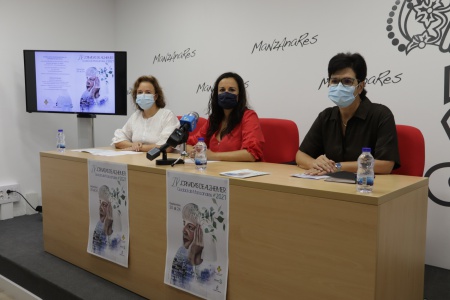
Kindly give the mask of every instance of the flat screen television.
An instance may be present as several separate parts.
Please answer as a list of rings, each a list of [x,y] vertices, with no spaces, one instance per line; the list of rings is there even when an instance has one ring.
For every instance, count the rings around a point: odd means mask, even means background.
[[[30,113],[34,112],[51,113],[70,113],[84,116],[100,114],[105,115],[127,115],[127,56],[125,51],[68,51],[46,50],[24,50],[24,69],[25,77],[26,111]]]

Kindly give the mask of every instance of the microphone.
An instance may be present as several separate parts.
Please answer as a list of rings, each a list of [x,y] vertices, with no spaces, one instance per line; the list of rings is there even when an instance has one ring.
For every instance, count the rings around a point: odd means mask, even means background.
[[[187,114],[182,116],[180,120],[180,127],[185,129],[183,130],[191,132],[194,130],[195,130],[199,116],[200,115],[196,112],[190,112]]]
[[[146,158],[150,160],[153,160],[159,156],[162,151],[163,155],[163,159],[156,162],[158,164],[166,165],[167,164],[172,164],[175,160],[167,160],[167,154],[165,150],[169,147],[175,147],[181,144],[186,142],[189,136],[189,132],[195,130],[199,116],[198,112],[191,112],[180,117],[180,128],[176,128],[172,133],[167,140],[165,144],[160,147],[156,147],[147,152]],[[182,160],[178,163],[184,163]]]

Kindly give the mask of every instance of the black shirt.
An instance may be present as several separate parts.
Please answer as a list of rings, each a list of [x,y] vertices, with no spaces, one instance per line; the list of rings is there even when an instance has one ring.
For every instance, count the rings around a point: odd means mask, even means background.
[[[299,150],[309,155],[314,159],[323,154],[335,162],[356,161],[361,152],[363,147],[370,147],[373,157],[379,160],[394,161],[394,169],[398,168],[400,164],[396,127],[394,117],[389,108],[381,104],[376,104],[367,99],[362,100],[354,115],[348,122],[346,128],[345,137],[343,134],[339,107],[335,106],[326,109],[319,114],[309,131],[300,145]]]

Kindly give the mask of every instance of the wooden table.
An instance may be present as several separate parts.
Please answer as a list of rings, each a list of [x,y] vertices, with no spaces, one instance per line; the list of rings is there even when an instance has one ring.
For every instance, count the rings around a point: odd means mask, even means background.
[[[375,181],[374,192],[368,195],[356,193],[355,185],[294,178],[289,175],[303,171],[296,166],[264,163],[238,163],[216,162],[208,164],[205,175],[218,177],[220,172],[245,168],[270,172],[270,175],[244,179],[230,179],[229,232],[229,262],[228,299],[296,299],[317,300],[345,299],[408,300],[423,299],[424,269],[428,178],[393,175],[377,175]],[[199,173],[192,164],[169,166],[157,166],[142,154],[113,157],[103,157],[71,151],[60,153],[52,151],[40,153],[45,251],[150,299],[197,299],[196,297],[166,285],[163,283],[166,251],[166,168],[189,173]],[[128,164],[130,237],[129,268],[124,268],[87,253],[89,221],[87,159]]]

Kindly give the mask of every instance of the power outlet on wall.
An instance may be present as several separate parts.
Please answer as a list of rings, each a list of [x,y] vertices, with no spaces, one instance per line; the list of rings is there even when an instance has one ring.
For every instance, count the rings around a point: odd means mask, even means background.
[[[19,184],[0,184],[0,204],[15,202],[20,200],[20,198],[19,194],[13,192],[13,193],[8,194],[7,192],[8,190],[12,191],[16,191],[19,192]]]

